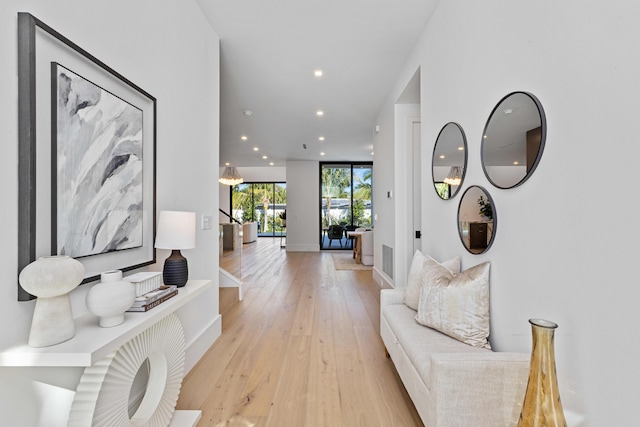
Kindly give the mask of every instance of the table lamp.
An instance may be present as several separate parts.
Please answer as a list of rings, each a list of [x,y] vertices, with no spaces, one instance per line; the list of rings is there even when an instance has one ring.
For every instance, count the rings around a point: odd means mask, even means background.
[[[188,268],[187,259],[181,254],[180,250],[195,248],[196,238],[196,216],[195,212],[170,211],[161,211],[159,217],[158,225],[155,243],[155,247],[159,249],[169,249],[173,252],[165,261],[163,271],[163,280],[165,285],[176,285],[182,288],[186,283],[188,279]]]

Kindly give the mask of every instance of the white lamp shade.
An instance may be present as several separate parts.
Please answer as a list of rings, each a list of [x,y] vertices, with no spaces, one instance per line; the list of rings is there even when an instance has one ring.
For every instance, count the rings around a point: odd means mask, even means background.
[[[161,211],[159,217],[157,232],[155,243],[155,247],[161,249],[188,249],[195,248],[196,244],[196,216],[195,212],[170,211]]]

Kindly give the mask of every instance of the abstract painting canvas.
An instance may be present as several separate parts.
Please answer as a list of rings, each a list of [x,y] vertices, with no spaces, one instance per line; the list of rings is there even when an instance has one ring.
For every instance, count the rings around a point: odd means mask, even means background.
[[[143,245],[143,216],[142,147],[143,111],[57,63],[52,63],[52,106],[55,110],[55,127],[52,157],[52,233],[58,254],[74,257],[81,257],[139,247]]]

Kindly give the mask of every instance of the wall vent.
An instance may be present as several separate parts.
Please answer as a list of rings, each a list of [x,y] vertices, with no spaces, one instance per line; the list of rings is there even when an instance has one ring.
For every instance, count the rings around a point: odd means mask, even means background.
[[[393,279],[393,248],[386,245],[382,245],[382,254],[383,272]]]

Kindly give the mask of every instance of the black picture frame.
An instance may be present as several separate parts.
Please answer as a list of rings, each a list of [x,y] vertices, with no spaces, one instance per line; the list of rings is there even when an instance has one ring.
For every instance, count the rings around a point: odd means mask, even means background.
[[[52,147],[51,90],[50,61],[64,62],[86,73],[121,96],[134,100],[143,111],[144,128],[144,210],[143,244],[141,248],[130,249],[85,257],[77,259],[85,265],[85,276],[82,283],[98,280],[100,272],[115,269],[126,271],[156,263],[156,251],[153,245],[156,227],[156,135],[157,99],[76,44],[31,14],[24,12],[18,12],[18,105],[19,169],[18,272],[41,256],[53,255],[51,240],[52,207],[51,198],[51,181],[56,179],[55,172],[51,166]],[[22,289],[18,282],[18,301],[27,301],[35,297]]]

